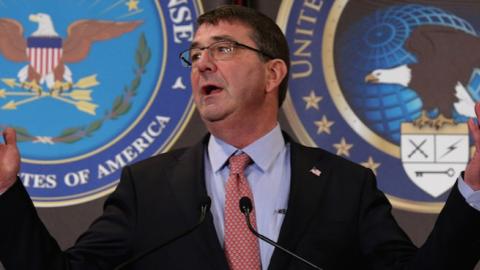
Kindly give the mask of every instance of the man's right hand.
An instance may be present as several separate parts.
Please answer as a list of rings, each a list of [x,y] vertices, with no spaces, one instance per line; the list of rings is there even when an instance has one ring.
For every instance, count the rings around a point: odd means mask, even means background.
[[[10,128],[6,128],[3,132],[4,144],[0,144],[0,193],[4,192],[14,184],[17,178],[20,168],[20,156],[19,151],[16,144],[16,133],[14,129]]]

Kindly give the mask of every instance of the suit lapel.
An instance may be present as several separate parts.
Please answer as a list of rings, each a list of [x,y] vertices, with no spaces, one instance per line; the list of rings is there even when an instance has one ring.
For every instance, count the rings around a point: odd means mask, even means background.
[[[315,213],[315,207],[320,199],[324,190],[326,164],[322,164],[321,156],[318,151],[313,151],[296,143],[291,142],[291,184],[289,196],[287,213],[283,222],[279,236],[278,243],[282,246],[294,252],[299,241],[305,232],[308,225]],[[291,259],[289,255],[284,254],[281,250],[275,249],[271,259],[269,269],[285,269]]]
[[[287,136],[286,140],[290,141],[291,153],[291,185],[288,204],[288,209],[282,225],[278,241],[280,245],[294,252],[297,245],[305,231],[315,213],[315,207],[320,199],[325,188],[325,172],[328,172],[328,167],[319,151],[315,151],[292,142]],[[199,217],[199,204],[202,197],[206,196],[204,165],[204,153],[208,135],[203,141],[188,149],[178,157],[178,163],[173,167],[172,177],[169,177],[170,185],[185,218],[188,224],[195,224]],[[200,252],[206,255],[213,269],[229,269],[214,227],[213,218],[209,211],[204,223],[194,235],[195,240]],[[291,258],[275,248],[268,270],[286,269]],[[317,175],[316,168],[321,174]]]
[[[172,177],[169,177],[170,184],[174,195],[177,199],[177,202],[181,209],[182,213],[186,220],[187,224],[194,224],[198,222],[200,211],[200,203],[202,199],[207,196],[205,185],[204,160],[204,151],[208,136],[206,136],[202,142],[197,144],[191,148],[187,149],[178,159],[178,163],[175,165]],[[221,247],[214,227],[213,218],[210,211],[209,211],[204,222],[193,235],[195,239],[200,251],[206,254],[205,258],[210,260],[212,269],[228,269],[227,263],[223,251]]]

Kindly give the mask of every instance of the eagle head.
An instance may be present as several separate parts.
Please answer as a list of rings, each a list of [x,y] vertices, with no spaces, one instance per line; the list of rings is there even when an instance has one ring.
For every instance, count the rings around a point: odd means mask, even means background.
[[[34,33],[33,31],[32,36],[58,36],[58,33],[55,31],[51,17],[47,14],[43,13],[38,13],[36,14],[32,14],[28,17],[30,21],[38,23],[38,28]]]
[[[373,71],[365,77],[365,82],[370,83],[379,83],[394,84],[398,84],[403,86],[408,87],[411,80],[411,69],[406,65],[402,65],[400,66],[388,69],[377,69]]]

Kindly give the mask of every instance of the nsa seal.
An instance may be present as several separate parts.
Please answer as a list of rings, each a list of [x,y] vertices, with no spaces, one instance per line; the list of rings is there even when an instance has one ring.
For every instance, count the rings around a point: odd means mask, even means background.
[[[454,5],[430,2],[426,4],[402,4],[396,1],[319,1],[283,1],[277,21],[287,36],[292,53],[289,92],[284,108],[287,117],[298,138],[307,145],[318,146],[357,162],[370,169],[377,175],[379,188],[384,191],[394,207],[411,211],[431,213],[439,212],[457,178],[468,162],[473,146],[470,141],[466,121],[474,116],[474,103],[480,99],[480,58],[476,56],[480,48],[480,38],[477,33],[480,26],[472,10],[480,10],[480,5],[474,2]]]
[[[121,167],[167,150],[175,143],[193,112],[189,81],[189,70],[182,68],[177,51],[188,46],[193,36],[195,19],[202,11],[199,1],[148,1],[136,0],[114,1],[23,1],[3,0],[0,4],[0,127],[12,127],[16,129],[22,160],[20,177],[37,207],[51,207],[78,204],[106,195],[114,189],[119,180]]]

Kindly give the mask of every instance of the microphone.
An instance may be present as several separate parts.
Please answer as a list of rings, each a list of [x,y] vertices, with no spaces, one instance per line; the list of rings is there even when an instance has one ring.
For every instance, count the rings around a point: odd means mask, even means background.
[[[250,214],[253,209],[252,203],[249,197],[242,197],[239,202],[239,204],[241,212],[245,215],[247,224],[250,231],[257,237],[271,245],[290,255],[313,268],[314,269],[323,270],[323,269],[294,253],[281,246],[277,243],[270,239],[257,232],[253,227],[250,220]]]
[[[189,234],[197,229],[204,221],[207,214],[210,209],[211,204],[211,200],[209,196],[206,196],[201,200],[200,207],[201,212],[199,220],[196,224],[186,231],[181,234],[174,237],[164,242],[159,245],[153,247],[137,255],[117,266],[114,270],[121,270],[135,262],[152,253],[164,247]]]

